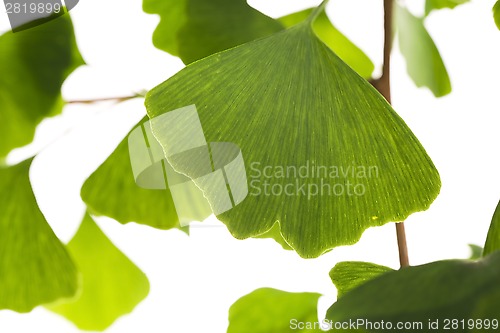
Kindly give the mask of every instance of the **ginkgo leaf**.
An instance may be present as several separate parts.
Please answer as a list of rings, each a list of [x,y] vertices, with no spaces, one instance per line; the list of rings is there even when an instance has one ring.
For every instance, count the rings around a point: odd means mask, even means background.
[[[446,8],[451,9],[453,9],[458,6],[466,3],[470,1],[471,0],[426,0],[425,5],[425,13],[426,17],[432,10],[437,10]]]
[[[85,216],[77,233],[69,243],[67,247],[81,274],[83,283],[80,294],[69,302],[63,302],[47,307],[52,311],[64,316],[71,321],[79,328],[83,330],[103,331],[121,316],[130,313],[149,293],[149,282],[145,274],[110,241],[89,215]]]
[[[370,280],[385,273],[394,270],[388,267],[367,262],[339,262],[330,272],[330,276],[338,292],[337,297],[339,298],[346,294],[347,292],[356,288]]]
[[[494,20],[496,25],[500,30],[500,0],[496,2],[493,8]]]
[[[303,257],[316,257],[336,246],[355,243],[366,228],[404,219],[413,212],[427,209],[440,190],[439,174],[424,149],[404,122],[378,92],[339,58],[317,38],[311,27],[313,15],[308,20],[280,33],[217,54],[190,65],[148,93],[145,104],[152,122],[153,133],[165,150],[169,148],[168,140],[170,132],[163,132],[160,120],[155,126],[155,117],[192,104],[196,105],[207,142],[231,142],[241,149],[245,163],[249,188],[249,195],[231,210],[217,216],[236,238],[246,238],[262,234],[270,229],[279,220],[284,239]],[[205,162],[194,159],[172,164],[176,171]],[[191,124],[169,123],[170,127],[180,129]]]
[[[153,36],[153,42],[156,47],[179,57],[187,64],[210,55],[282,30],[283,26],[277,21],[250,7],[245,0],[143,0],[143,9],[147,13],[160,15],[161,20]]]
[[[484,319],[489,318],[491,328],[491,320],[497,319],[500,302],[500,283],[500,250],[478,261],[460,260],[451,260],[436,262],[420,266],[406,268],[396,271],[386,273],[372,280],[349,292],[332,305],[327,312],[326,318],[335,322],[361,319],[372,322],[384,320],[387,329],[391,324],[393,332],[398,322],[420,322],[424,325],[437,319],[441,320],[439,328],[444,328],[442,320],[452,318],[465,319],[465,325],[469,319]],[[474,331],[467,326],[459,332],[469,332]],[[423,326],[424,331],[433,331],[427,326]],[[371,331],[379,331],[386,332],[391,330],[366,330]],[[419,331],[423,329],[414,327],[413,331]]]
[[[428,87],[436,97],[441,97],[451,92],[451,84],[448,73],[440,54],[432,38],[425,27],[423,18],[416,17],[405,8],[398,5],[396,12],[397,31],[400,50],[406,61],[407,71],[409,75],[417,87]]]
[[[51,229],[39,208],[30,184],[29,174],[32,158],[17,165],[0,169],[0,309],[9,309],[19,312],[29,312],[36,306],[53,302],[60,299],[72,297],[78,290],[78,276],[77,271],[66,249]]]
[[[325,12],[322,12],[315,21],[313,25],[313,30],[322,41],[327,45],[345,62],[362,77],[366,78],[370,78],[374,69],[374,65],[368,56],[354,44],[333,25]],[[299,23],[307,19],[312,12],[314,8],[312,8],[285,16],[278,20],[286,27],[290,27]]]
[[[141,188],[136,184],[132,170],[127,137],[125,138],[107,159],[87,180],[82,187],[81,196],[93,214],[108,216],[123,224],[134,222],[161,229],[169,229],[179,227],[180,225],[170,192],[166,190],[154,190]],[[146,117],[141,122],[147,121]]]
[[[487,238],[482,255],[486,256],[492,253],[497,250],[500,250],[500,202],[499,202],[493,215]]]
[[[16,33],[8,32],[0,37],[0,159],[5,156],[13,149],[30,143],[33,139],[36,126],[45,118],[56,115],[62,111],[63,103],[61,96],[61,87],[64,81],[71,72],[84,63],[77,48],[72,23],[68,14],[42,24]]]
[[[322,295],[315,293],[292,293],[269,288],[258,289],[236,301],[231,307],[229,311],[229,325],[227,333],[267,333],[290,332],[322,332],[321,328],[318,321],[317,308],[318,299]]]

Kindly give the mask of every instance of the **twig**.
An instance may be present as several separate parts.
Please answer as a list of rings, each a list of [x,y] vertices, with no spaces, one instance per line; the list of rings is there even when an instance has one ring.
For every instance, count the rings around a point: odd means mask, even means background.
[[[97,103],[115,101],[113,102],[118,103],[126,101],[137,98],[141,98],[145,97],[145,91],[141,91],[132,95],[127,96],[102,98],[83,100],[72,100],[66,101],[66,104],[93,104]]]
[[[393,22],[394,0],[384,0],[384,46],[383,65],[383,69],[381,77],[370,81],[370,82],[386,99],[391,104],[390,66],[393,36]],[[409,260],[405,229],[404,223],[402,222],[396,224],[396,231],[399,255],[400,264],[402,268],[409,266]]]

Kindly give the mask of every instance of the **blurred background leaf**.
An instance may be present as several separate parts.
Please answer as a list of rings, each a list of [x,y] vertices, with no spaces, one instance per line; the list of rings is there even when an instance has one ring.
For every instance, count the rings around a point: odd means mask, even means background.
[[[497,1],[493,8],[494,20],[496,25],[500,30],[500,0],[498,1]]]
[[[233,47],[277,32],[283,29],[282,25],[275,20],[250,7],[245,0],[144,0],[143,9],[147,13],[160,15],[161,20],[153,35],[153,43],[158,48],[180,57],[185,65],[210,55]]]
[[[120,316],[130,313],[149,293],[149,282],[145,274],[113,244],[99,228],[90,216],[86,214],[78,231],[72,240],[68,243],[67,247],[79,270],[83,281],[81,291],[71,302],[61,302],[48,307],[52,311],[64,316],[82,330],[103,331],[111,325]]]
[[[170,191],[166,190],[152,190],[140,188],[135,181],[131,165],[127,135],[115,150],[106,160],[85,182],[81,191],[81,196],[92,214],[107,216],[123,224],[134,222],[160,229],[167,229],[176,228],[180,226]],[[145,117],[140,123],[147,121]]]
[[[482,258],[483,248],[477,245],[473,244],[469,244],[469,247],[471,251],[471,256],[468,258],[471,260],[476,260]]]
[[[73,70],[84,63],[77,47],[70,15],[66,14],[43,24],[17,33],[8,32],[0,37],[0,159],[4,157],[13,149],[30,143],[33,139],[36,127],[44,118],[56,115],[62,111],[63,103],[61,96],[61,87],[64,81]]]
[[[425,27],[423,18],[416,17],[412,14],[404,7],[397,5],[396,18],[398,39],[401,52],[406,61],[407,69],[408,74],[415,83],[417,87],[428,87],[436,97],[441,97],[451,93],[451,83],[446,68],[439,52],[432,38]]]
[[[53,232],[39,208],[31,187],[29,174],[32,158],[17,165],[0,169],[0,309],[8,309],[20,312],[28,312],[38,305],[47,304],[63,298],[71,298],[78,290],[78,280],[77,271],[66,249]]]
[[[471,0],[426,0],[425,5],[425,15],[427,16],[433,10],[437,10],[446,8],[451,9],[455,8],[459,5],[469,2]]]
[[[361,76],[365,78],[370,78],[374,69],[374,65],[368,56],[354,44],[333,25],[325,12],[322,12],[317,18],[313,25],[313,30],[322,41],[329,47],[346,63]],[[278,20],[287,28],[297,24],[307,19],[307,18],[312,12],[314,8],[311,8],[285,16]]]
[[[303,323],[318,323],[317,305],[320,294],[314,293],[292,293],[269,288],[258,289],[236,301],[231,307],[229,311],[229,325],[227,333],[274,333],[297,332],[323,332],[320,328],[307,329],[293,328],[293,319]]]

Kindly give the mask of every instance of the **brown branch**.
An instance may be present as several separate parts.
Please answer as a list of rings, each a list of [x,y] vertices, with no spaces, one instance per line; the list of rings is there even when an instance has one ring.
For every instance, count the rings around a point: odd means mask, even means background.
[[[72,100],[66,101],[66,104],[92,104],[104,102],[112,102],[119,103],[127,101],[132,99],[145,97],[144,96],[146,95],[142,92],[133,95],[116,97],[99,98],[95,99],[81,100]]]
[[[394,0],[384,0],[384,40],[383,69],[381,77],[370,81],[370,82],[386,99],[390,104],[391,102],[390,64],[393,38],[393,26]],[[403,222],[394,224],[396,225],[396,231],[400,263],[401,267],[409,267],[409,262],[408,251],[406,239],[405,227]]]

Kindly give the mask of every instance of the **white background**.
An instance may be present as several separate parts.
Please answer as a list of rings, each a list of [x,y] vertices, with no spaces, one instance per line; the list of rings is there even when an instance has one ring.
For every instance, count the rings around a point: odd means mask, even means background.
[[[483,244],[492,214],[500,196],[499,114],[500,33],[494,25],[491,10],[494,0],[477,0],[452,10],[433,12],[425,23],[444,57],[452,81],[453,93],[438,100],[426,89],[417,89],[406,75],[405,64],[396,47],[393,59],[393,100],[395,108],[422,142],[440,172],[443,184],[441,194],[428,211],[412,215],[406,222],[411,264],[421,264],[440,259],[469,257],[467,243]],[[107,332],[121,333],[130,332],[226,332],[228,308],[235,300],[259,287],[272,287],[289,291],[313,291],[326,295],[320,299],[320,318],[337,294],[327,274],[337,262],[347,260],[365,260],[398,268],[398,259],[394,224],[366,230],[360,242],[353,246],[337,248],[318,259],[304,260],[292,252],[286,252],[271,240],[253,240],[239,241],[232,238],[224,227],[194,228],[190,237],[178,231],[161,231],[134,224],[123,226],[108,219],[100,219],[99,224],[106,233],[150,278],[151,293],[132,314],[119,319]],[[145,113],[142,99],[116,105],[111,103],[66,106],[62,116],[47,120],[38,129],[35,143],[10,154],[9,163],[16,163],[42,150],[32,169],[32,181],[41,209],[60,238],[67,243],[76,230],[84,210],[79,194],[82,183],[109,154],[128,131]],[[151,88],[170,77],[184,66],[179,60],[153,47],[151,37],[158,20],[158,16],[143,14],[140,0],[84,0],[72,11],[79,47],[87,65],[77,70],[63,86],[66,100],[128,95],[135,91]],[[377,65],[382,60],[382,0],[334,0],[327,9],[335,25],[365,51]],[[13,333],[44,332],[79,332],[69,321],[38,307],[32,313],[24,315],[0,310],[0,332]],[[292,0],[253,0],[251,4],[265,13],[275,17],[318,4],[318,1]],[[423,13],[423,1],[407,1],[415,14]],[[8,29],[7,17],[0,5],[0,32]]]

